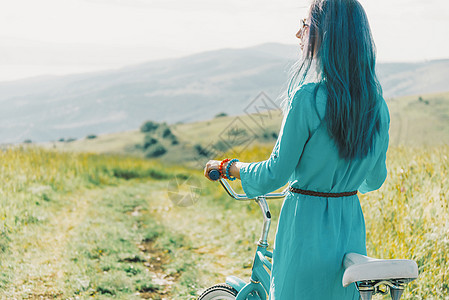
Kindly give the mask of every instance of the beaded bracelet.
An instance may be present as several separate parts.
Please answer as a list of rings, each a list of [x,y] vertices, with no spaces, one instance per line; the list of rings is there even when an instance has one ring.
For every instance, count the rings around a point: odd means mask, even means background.
[[[223,171],[223,165],[227,162],[231,160],[229,158],[225,158],[227,159],[222,160],[219,166],[219,168],[218,168],[221,175],[224,179],[227,179],[226,175]]]
[[[233,181],[237,178],[236,177],[232,177],[229,173],[230,168],[231,166],[234,162],[238,162],[239,160],[235,158],[231,160],[230,160],[226,167],[226,171],[225,173],[226,177],[231,181]]]

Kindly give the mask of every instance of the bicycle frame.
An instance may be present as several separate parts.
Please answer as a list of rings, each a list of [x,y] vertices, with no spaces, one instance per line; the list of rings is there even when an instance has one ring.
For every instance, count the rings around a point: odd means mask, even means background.
[[[252,271],[249,284],[243,281],[243,280],[234,276],[228,276],[225,282],[238,291],[236,300],[253,299],[259,299],[266,300],[266,296],[269,292],[270,286],[270,274],[272,266],[271,262],[266,258],[272,258],[272,252],[267,250],[268,245],[267,238],[271,223],[271,214],[266,199],[279,199],[285,197],[288,191],[287,187],[282,193],[272,193],[262,196],[254,198],[255,202],[259,205],[263,214],[263,225],[261,235],[258,244],[255,257],[253,262]],[[246,200],[253,200],[245,195],[236,193],[225,179],[219,179],[220,183],[231,197],[239,201]]]

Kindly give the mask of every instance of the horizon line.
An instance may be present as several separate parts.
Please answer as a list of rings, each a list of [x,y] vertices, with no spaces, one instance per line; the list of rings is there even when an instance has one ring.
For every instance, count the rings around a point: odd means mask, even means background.
[[[207,53],[211,53],[226,50],[242,50],[260,47],[264,45],[272,45],[290,46],[292,47],[297,45],[293,44],[290,44],[274,42],[268,42],[264,43],[260,43],[255,45],[243,47],[227,47],[208,50],[177,56],[170,57],[151,60],[146,60],[136,63],[127,64],[115,67],[100,67],[94,70],[88,71],[86,65],[86,69],[78,72],[69,72],[67,73],[63,72],[59,74],[44,72],[40,74],[20,77],[13,79],[0,80],[0,84],[16,83],[22,81],[29,81],[42,79],[59,78],[81,75],[92,75],[96,73],[101,73],[119,71],[124,69],[131,68],[150,63],[182,59]],[[449,56],[447,57],[434,58],[428,59],[406,60],[381,60],[377,59],[376,64],[409,64],[424,63],[428,62],[449,60]],[[38,65],[29,64],[24,66],[39,66]],[[15,66],[23,66],[25,65],[12,65]],[[49,68],[58,66],[49,66]],[[66,66],[72,66],[71,64]]]

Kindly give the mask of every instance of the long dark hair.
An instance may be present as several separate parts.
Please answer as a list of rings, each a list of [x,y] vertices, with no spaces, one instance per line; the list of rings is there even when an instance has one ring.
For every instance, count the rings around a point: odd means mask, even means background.
[[[375,72],[375,46],[365,11],[357,0],[314,0],[311,5],[309,31],[309,39],[305,46],[304,56],[295,70],[287,88],[287,97],[291,98],[293,90],[305,83],[308,74],[313,60],[316,61],[319,74],[317,88],[323,84],[327,91],[327,104],[324,118],[329,134],[336,144],[340,157],[346,160],[364,158],[373,149],[376,135],[379,130],[380,124],[379,104],[382,98],[382,90]]]

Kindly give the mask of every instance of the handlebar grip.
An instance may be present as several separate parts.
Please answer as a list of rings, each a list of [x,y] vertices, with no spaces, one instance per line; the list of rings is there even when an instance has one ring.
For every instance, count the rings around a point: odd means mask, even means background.
[[[210,179],[214,181],[218,180],[220,177],[220,173],[217,169],[213,169],[211,170],[210,170],[208,174]]]

